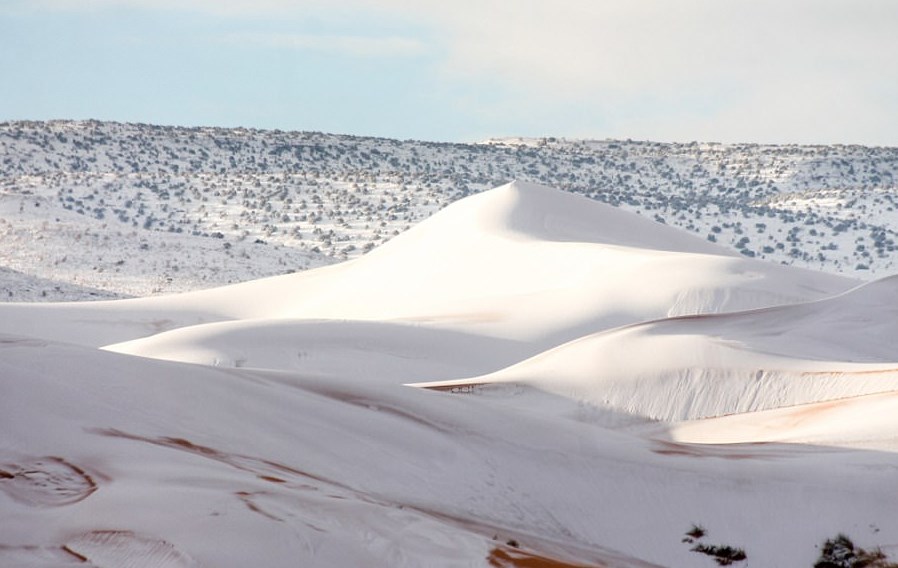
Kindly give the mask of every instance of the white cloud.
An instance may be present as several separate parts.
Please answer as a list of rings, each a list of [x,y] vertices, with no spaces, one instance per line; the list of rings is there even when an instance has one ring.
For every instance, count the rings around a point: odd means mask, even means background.
[[[774,85],[758,87],[715,114],[704,116],[689,124],[671,125],[670,132],[682,132],[689,128],[696,133],[693,138],[707,140],[802,143],[808,144],[845,143],[860,143],[872,145],[895,145],[898,141],[898,115],[894,111],[894,98],[887,101],[876,96],[860,82],[853,82],[848,75],[842,85],[833,85],[831,81],[804,75],[788,89],[781,89]]]
[[[796,66],[828,72],[841,63],[860,63],[873,53],[894,61],[898,54],[898,34],[893,33],[898,22],[898,3],[870,2],[881,9],[860,10],[858,2],[796,1],[791,2],[707,0],[658,1],[654,0],[596,1],[559,0],[550,4],[537,0],[520,0],[516,2],[476,2],[456,0],[467,7],[435,13],[447,25],[450,43],[450,64],[455,72],[499,75],[529,87],[567,88],[574,92],[600,87],[627,91],[763,77],[771,75],[781,78],[792,76]]]
[[[602,121],[619,136],[630,130],[632,136],[672,139],[708,138],[721,140],[770,141],[898,143],[893,105],[898,89],[898,3],[890,0],[791,0],[787,2],[768,0],[560,0],[550,3],[537,0],[519,0],[515,2],[456,0],[451,7],[419,9],[419,16],[437,21],[449,54],[444,66],[448,76],[515,89],[518,97],[539,104],[594,106],[605,114]]]

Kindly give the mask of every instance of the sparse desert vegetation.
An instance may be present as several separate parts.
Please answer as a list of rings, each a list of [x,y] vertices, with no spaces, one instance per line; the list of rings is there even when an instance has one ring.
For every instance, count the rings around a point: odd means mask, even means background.
[[[88,121],[0,123],[0,265],[29,277],[57,280],[55,284],[21,281],[6,287],[6,300],[78,298],[82,291],[61,292],[68,284],[125,295],[142,295],[201,288],[309,268],[362,255],[460,198],[515,180],[535,182],[586,196],[686,230],[748,257],[869,278],[895,272],[898,247],[898,149],[854,146],[816,146],[690,143],[670,144],[626,140],[500,139],[468,144],[420,142],[302,132],[209,128],[184,128]]]

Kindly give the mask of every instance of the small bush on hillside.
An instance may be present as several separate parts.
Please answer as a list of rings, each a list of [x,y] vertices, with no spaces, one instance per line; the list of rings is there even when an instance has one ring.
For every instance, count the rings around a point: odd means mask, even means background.
[[[706,532],[705,528],[699,525],[693,525],[689,532],[685,533],[690,537],[695,539],[699,539],[705,536]]]
[[[898,568],[898,563],[888,562],[887,556],[878,548],[868,551],[861,548],[856,548],[850,538],[843,534],[839,534],[835,538],[826,540],[819,559],[814,565],[814,568]]]
[[[702,543],[697,543],[690,550],[713,558],[718,565],[723,566],[729,566],[736,562],[742,561],[748,558],[743,548],[737,548],[727,545],[710,545]],[[686,532],[682,542],[692,544],[706,536],[707,532],[705,528],[700,525],[693,524],[692,528]]]
[[[746,560],[747,556],[745,552],[742,548],[736,548],[726,545],[712,545],[698,544],[690,550],[712,557],[719,566],[727,566],[731,565],[735,562]]]
[[[819,558],[812,568],[898,568],[898,563],[889,561],[887,555],[878,547],[868,551],[862,548],[856,547],[850,538],[843,534],[838,534],[835,538],[827,539],[824,544]],[[698,542],[707,535],[706,529],[700,525],[693,524],[690,530],[685,533],[682,542],[695,545],[689,550],[712,557],[719,566],[728,566],[747,559],[747,555],[743,548],[737,548],[727,545],[710,545]]]

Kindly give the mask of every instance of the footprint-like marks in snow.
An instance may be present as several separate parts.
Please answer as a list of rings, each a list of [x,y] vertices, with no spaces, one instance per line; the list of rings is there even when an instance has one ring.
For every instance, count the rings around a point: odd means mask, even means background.
[[[165,540],[122,530],[89,531],[72,539],[63,545],[20,545],[16,546],[0,545],[0,566],[13,566],[20,568],[197,568],[198,564],[190,557]]]
[[[62,546],[46,546],[24,545],[18,546],[0,545],[0,566],[20,568],[91,568],[84,558],[66,551]]]
[[[161,539],[128,531],[110,530],[106,531],[92,531],[81,535],[64,544],[63,549],[73,555],[80,557],[91,566],[98,568],[117,568],[126,566],[130,568],[194,568],[199,566],[191,557],[177,549],[173,544]]]
[[[84,500],[97,490],[97,485],[93,478],[80,468],[59,457],[45,457],[25,460],[12,464],[0,463],[0,489],[15,500],[29,505],[45,507],[64,506]]]

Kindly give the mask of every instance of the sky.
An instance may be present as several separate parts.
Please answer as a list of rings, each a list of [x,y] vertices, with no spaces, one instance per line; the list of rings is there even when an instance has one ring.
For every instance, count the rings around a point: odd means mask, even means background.
[[[0,0],[0,120],[94,119],[171,125],[244,127],[312,131],[435,141],[468,142],[503,136],[774,143],[898,145],[898,0],[301,0]]]

